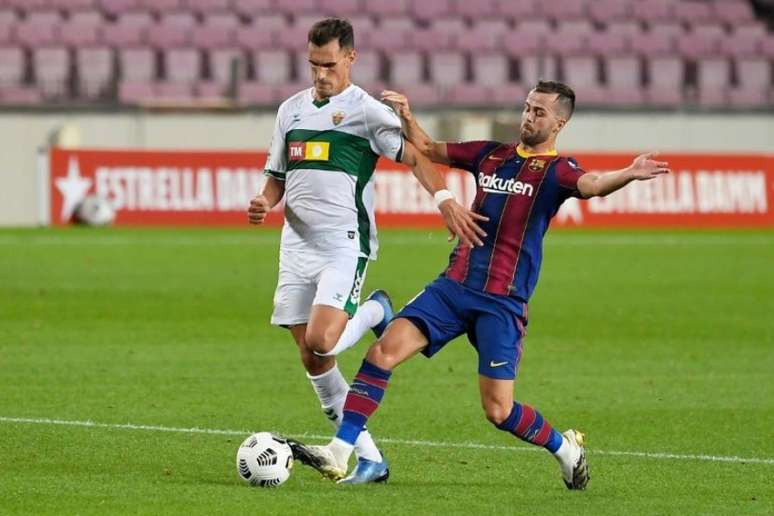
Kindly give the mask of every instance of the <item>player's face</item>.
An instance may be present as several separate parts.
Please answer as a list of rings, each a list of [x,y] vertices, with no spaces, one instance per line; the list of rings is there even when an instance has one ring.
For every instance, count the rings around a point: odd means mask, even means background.
[[[545,142],[550,138],[555,137],[567,121],[557,115],[556,102],[559,94],[537,92],[532,90],[525,101],[521,119],[520,132],[520,141],[529,146],[534,146]]]
[[[342,49],[339,45],[339,41],[335,39],[322,46],[317,46],[311,43],[308,44],[308,58],[311,68],[314,87],[318,98],[325,98],[336,95],[345,89],[350,83],[351,67],[355,59],[355,49]]]

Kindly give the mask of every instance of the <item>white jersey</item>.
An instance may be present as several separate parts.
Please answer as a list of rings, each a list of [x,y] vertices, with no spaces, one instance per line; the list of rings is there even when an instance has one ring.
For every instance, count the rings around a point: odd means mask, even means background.
[[[374,170],[379,154],[397,162],[401,159],[403,144],[400,119],[391,108],[383,104],[355,85],[350,85],[342,93],[322,101],[315,101],[312,88],[300,92],[283,102],[279,108],[264,173],[285,182],[285,220],[280,247],[285,250],[306,250],[310,247],[324,251],[346,248],[359,250],[360,255],[375,260],[378,247],[374,214]]]

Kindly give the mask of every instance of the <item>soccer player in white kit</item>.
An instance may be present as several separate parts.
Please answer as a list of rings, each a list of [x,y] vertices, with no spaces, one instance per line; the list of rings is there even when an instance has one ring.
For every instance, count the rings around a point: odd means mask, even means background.
[[[349,385],[337,367],[334,355],[353,345],[371,328],[379,336],[394,314],[386,292],[377,289],[358,307],[368,261],[376,259],[378,245],[374,215],[374,169],[379,155],[408,165],[422,185],[434,196],[450,233],[469,245],[481,245],[480,236],[484,236],[476,221],[484,218],[460,206],[445,188],[444,179],[401,133],[401,121],[393,110],[372,97],[350,81],[351,67],[356,58],[352,26],[346,19],[328,18],[316,23],[308,33],[308,55],[314,87],[299,92],[283,102],[279,108],[265,171],[267,178],[263,191],[252,200],[248,212],[250,224],[261,224],[269,210],[285,196],[285,221],[281,236],[279,277],[271,323],[288,328],[299,348],[301,359],[324,412],[335,425],[339,426]],[[368,432],[363,431],[354,446],[359,463],[344,483],[382,482],[390,475],[387,463]]]

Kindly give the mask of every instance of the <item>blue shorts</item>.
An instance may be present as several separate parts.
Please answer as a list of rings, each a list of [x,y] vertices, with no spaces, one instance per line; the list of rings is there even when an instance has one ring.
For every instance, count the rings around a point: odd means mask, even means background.
[[[522,352],[522,340],[525,335],[526,320],[523,316],[523,304],[510,297],[495,295],[472,289],[445,277],[439,277],[403,308],[396,316],[410,320],[427,338],[429,343],[421,352],[429,358],[443,348],[448,342],[466,332],[479,357],[478,374],[495,379],[515,379]]]

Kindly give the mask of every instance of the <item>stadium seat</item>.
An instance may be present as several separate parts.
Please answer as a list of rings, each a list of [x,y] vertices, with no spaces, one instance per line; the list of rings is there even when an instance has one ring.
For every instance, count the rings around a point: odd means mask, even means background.
[[[432,53],[428,56],[429,72],[430,81],[436,84],[442,85],[454,85],[465,81],[467,77],[465,56],[461,53],[451,51]]]
[[[665,107],[675,107],[683,102],[683,86],[685,82],[685,67],[682,59],[674,56],[645,57],[645,67],[648,84],[645,93],[647,103],[654,106]]]
[[[651,57],[672,55],[674,51],[674,37],[667,35],[660,35],[651,31],[647,31],[636,35],[632,36],[630,42],[630,47],[632,51],[641,55]]]
[[[103,42],[114,47],[126,47],[143,45],[146,40],[147,31],[146,27],[125,22],[120,18],[119,21],[106,27],[102,34],[102,38]]]
[[[242,16],[249,19],[260,14],[270,13],[273,9],[275,3],[270,0],[231,0],[231,5],[237,15]]]
[[[649,22],[669,20],[673,18],[674,0],[635,0],[632,4],[632,16],[637,20]]]
[[[192,43],[199,49],[210,49],[230,47],[235,44],[236,26],[230,26],[232,27],[214,25],[208,23],[200,26],[195,30]]]
[[[57,41],[59,36],[59,31],[57,25],[52,23],[38,23],[29,21],[25,21],[16,25],[15,38],[18,42],[25,46],[32,48],[50,45],[54,45]]]
[[[571,56],[563,57],[562,62],[562,78],[566,82],[574,89],[580,101],[587,105],[597,105],[604,104],[605,95],[600,83],[599,72],[599,65],[595,57],[585,55],[583,56]]]
[[[598,24],[606,24],[615,21],[628,19],[631,14],[631,6],[629,1],[623,0],[596,0],[588,3],[588,14],[591,20]]]
[[[388,53],[402,50],[409,47],[409,37],[416,33],[420,33],[422,31],[415,31],[385,30],[381,28],[377,28],[369,35],[367,48],[384,51]]]
[[[185,83],[190,84],[196,82],[202,75],[202,56],[201,52],[193,48],[174,48],[163,51],[162,54],[166,81],[174,83]]]
[[[274,34],[279,47],[288,50],[307,50],[307,43],[309,26],[299,25],[295,25],[290,28],[278,31]]]
[[[258,50],[250,53],[249,55],[253,62],[253,68],[255,71],[255,76],[258,81],[267,84],[280,85],[289,81],[291,77],[291,61],[290,56],[285,50]]]
[[[423,24],[441,17],[450,15],[453,11],[453,6],[451,0],[422,0],[409,2],[411,11],[415,18],[421,20]]]
[[[237,96],[238,100],[241,104],[250,105],[264,105],[269,104],[275,101],[274,87],[262,83],[254,82],[243,82],[238,85]]]
[[[641,63],[639,56],[631,54],[626,55],[613,55],[604,57],[602,63],[606,78],[605,97],[605,103],[609,106],[638,106],[644,103],[644,97]]]
[[[231,79],[233,66],[237,66],[237,80],[244,80],[247,75],[247,61],[244,53],[240,48],[222,48],[210,50],[207,54],[208,67],[210,80],[220,85],[224,85],[229,83]]]
[[[477,0],[473,1],[467,0],[454,0],[454,12],[471,20],[479,20],[479,19],[495,17],[498,12],[497,0]]]
[[[622,34],[618,33],[614,33],[604,30],[601,30],[590,33],[586,41],[588,51],[594,55],[603,56],[610,56],[624,54],[629,50],[629,39]]]
[[[185,7],[202,15],[206,15],[210,13],[228,12],[231,7],[231,0],[185,0]]]
[[[505,31],[500,31],[492,30],[488,25],[477,25],[472,28],[462,32],[451,38],[456,42],[455,47],[460,50],[471,52],[475,52],[494,51],[502,48],[502,36]]]
[[[318,8],[324,13],[328,15],[349,17],[350,15],[358,13],[362,11],[363,7],[361,0],[318,0]]]
[[[443,93],[442,89],[439,85],[426,83],[417,83],[413,84],[400,85],[400,89],[409,99],[412,106],[423,107],[428,107],[443,104]]]
[[[155,19],[151,13],[147,11],[132,11],[121,14],[117,17],[117,21],[122,24],[128,26],[136,26],[146,28],[150,28],[155,23]]]
[[[149,83],[157,78],[157,62],[155,52],[150,48],[120,48],[117,55],[118,59],[119,73],[122,80],[131,83]]]
[[[40,90],[35,87],[25,86],[5,86],[0,83],[0,103],[7,105],[38,105],[44,100]]]
[[[162,102],[185,104],[189,104],[193,102],[194,96],[194,89],[193,84],[189,83],[171,82],[159,82],[154,85],[155,96],[154,100]]]
[[[96,99],[105,96],[109,91],[114,75],[114,56],[112,50],[107,47],[94,47],[90,48],[77,48],[74,54],[78,78],[77,95],[83,98]]]
[[[244,49],[249,50],[260,50],[270,48],[273,44],[274,31],[270,30],[262,30],[253,25],[238,26],[234,32],[235,44]]]
[[[715,12],[712,7],[712,3],[704,0],[683,0],[674,3],[673,10],[673,14],[676,20],[683,23],[691,23],[689,24],[711,22],[715,20]]]
[[[139,0],[140,7],[154,11],[158,15],[162,15],[165,13],[184,13],[185,0]]]
[[[576,20],[558,23],[556,29],[544,41],[546,49],[550,52],[562,55],[579,55],[585,53],[587,46],[587,41],[588,35],[594,31],[591,23],[587,20]]]
[[[691,32],[677,37],[676,42],[676,48],[679,54],[688,59],[696,59],[712,55],[717,53],[718,49],[719,38],[706,33]]]
[[[510,63],[507,56],[496,52],[483,53],[471,55],[471,63],[472,79],[474,83],[492,87],[496,87],[510,82]]]
[[[74,12],[82,11],[85,12],[100,12],[96,9],[98,2],[95,0],[55,0],[50,2],[50,4],[62,9],[70,14],[71,17]]]
[[[352,70],[353,80],[357,83],[368,84],[383,80],[382,69],[383,71],[381,56],[378,51],[368,50],[364,50],[357,53],[357,61]],[[309,75],[309,68],[306,62],[306,56],[304,56],[304,71],[305,75],[298,74],[297,77],[303,77]]]
[[[71,47],[82,47],[95,45],[101,42],[102,31],[100,25],[96,24],[89,24],[70,21],[61,25],[60,30],[60,41],[64,44]]]
[[[403,85],[416,84],[423,82],[423,59],[421,54],[416,51],[401,51],[386,55],[388,63],[390,83],[402,87]]]
[[[416,49],[425,52],[435,52],[442,51],[454,48],[454,35],[448,32],[432,28],[426,29],[419,29],[407,32],[401,42],[405,42],[406,38],[409,40],[409,48]]]
[[[468,83],[461,83],[457,84],[452,84],[446,87],[445,99],[449,104],[461,106],[484,106],[488,104],[492,95],[491,88],[480,84]]]
[[[20,86],[23,80],[25,72],[25,57],[21,48],[17,47],[0,47],[0,86]]]
[[[159,15],[158,22],[162,25],[168,26],[181,27],[190,30],[197,26],[197,20],[193,12],[185,11],[172,11],[168,12],[165,12]]]
[[[722,55],[729,57],[733,57],[737,58],[754,56],[759,55],[761,39],[759,36],[736,32],[727,37],[723,38],[720,42],[720,51]]]
[[[565,21],[570,20],[583,19],[587,18],[586,4],[586,0],[543,0],[540,4],[544,16],[558,21],[560,20]]]
[[[189,28],[173,24],[156,23],[149,28],[147,34],[147,40],[153,47],[161,50],[166,49],[184,47],[190,44],[193,31]]]
[[[521,31],[520,28],[504,35],[502,40],[504,49],[507,54],[514,57],[528,55],[535,55],[540,54],[543,50],[543,36],[538,32],[531,32]]]
[[[300,13],[319,12],[319,4],[318,0],[283,0],[272,4],[272,11],[293,16],[297,16]]]
[[[500,85],[491,89],[491,102],[499,106],[506,106],[512,109],[521,109],[521,106],[527,94],[527,89],[523,84],[515,83],[508,83],[506,84]]]
[[[496,13],[513,22],[519,22],[533,18],[541,17],[540,2],[537,0],[498,0],[496,3]]]
[[[747,0],[726,0],[724,1],[717,1],[712,4],[715,14],[715,19],[724,21],[729,24],[734,25],[740,24],[754,20],[754,14],[751,3]]]
[[[43,96],[48,99],[61,99],[66,96],[70,69],[70,62],[68,50],[63,47],[43,47],[34,49],[32,53],[32,60],[36,85],[41,91]]]
[[[110,16],[116,17],[117,16],[140,8],[139,0],[99,0],[99,5],[102,11],[106,13]]]
[[[364,2],[364,10],[380,17],[403,15],[407,13],[409,0],[368,0]]]
[[[730,63],[726,58],[711,57],[707,57],[698,60],[696,64],[697,68],[697,100],[700,105],[706,107],[718,107],[726,105],[728,101],[727,94],[731,80],[731,72]]]

